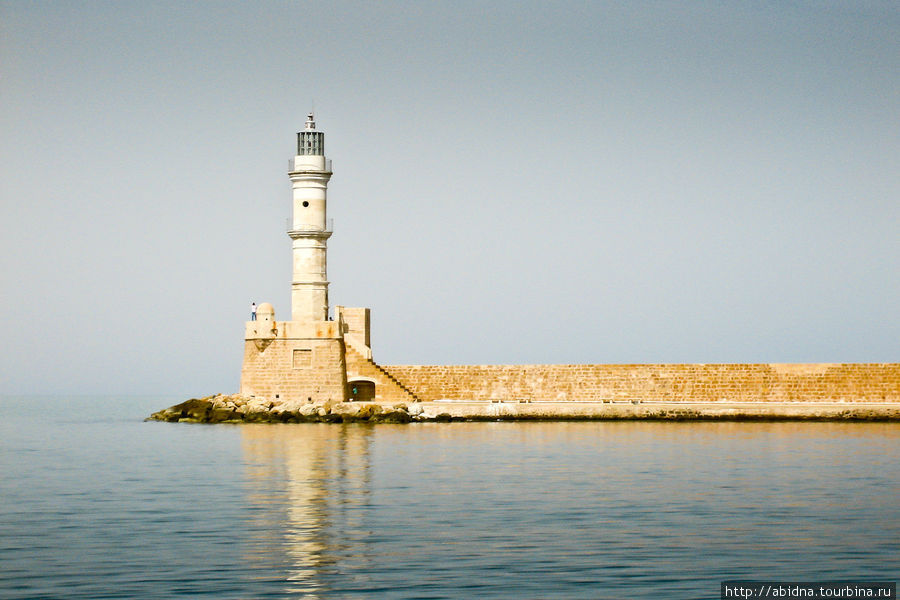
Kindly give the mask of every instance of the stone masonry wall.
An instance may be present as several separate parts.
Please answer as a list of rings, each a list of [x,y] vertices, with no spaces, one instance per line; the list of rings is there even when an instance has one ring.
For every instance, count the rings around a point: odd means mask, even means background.
[[[371,347],[370,336],[370,323],[371,317],[369,308],[364,308],[337,306],[335,309],[346,326],[345,334],[353,335],[362,344],[367,347]]]
[[[499,365],[429,366],[392,365],[381,367],[423,402],[444,399],[482,401],[582,401],[605,402],[653,401],[676,402],[900,402],[900,363],[865,364],[645,364],[623,365]]]
[[[343,344],[341,338],[314,340],[279,339],[265,340],[246,340],[240,390],[242,395],[263,398],[276,403],[281,403],[291,400],[323,402],[328,401],[343,402],[346,398],[346,367]]]

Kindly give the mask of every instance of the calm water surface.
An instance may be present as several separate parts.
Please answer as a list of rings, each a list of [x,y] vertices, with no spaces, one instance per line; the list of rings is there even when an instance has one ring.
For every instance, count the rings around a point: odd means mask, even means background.
[[[897,580],[900,569],[900,424],[818,423],[476,423],[389,425],[282,425],[208,426],[141,422],[144,416],[180,398],[6,398],[0,399],[0,597],[5,598],[416,598],[717,598],[722,579],[829,580]]]

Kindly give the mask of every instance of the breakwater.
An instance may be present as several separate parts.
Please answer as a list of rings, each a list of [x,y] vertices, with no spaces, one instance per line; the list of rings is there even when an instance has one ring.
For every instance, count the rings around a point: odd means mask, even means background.
[[[166,421],[209,422],[397,422],[467,420],[718,419],[743,420],[813,419],[826,420],[900,420],[900,363],[774,364],[711,364],[423,366],[380,365],[352,350],[347,353],[346,371],[350,389],[370,386],[366,402],[345,402],[343,396],[331,399],[266,397],[245,395],[215,396],[191,400],[153,414],[150,419]]]
[[[200,399],[193,399],[155,413],[148,420],[195,423],[303,423],[307,422],[350,423],[358,422],[389,423],[469,421],[656,420],[682,421],[689,420],[766,421],[791,420],[850,421],[900,421],[900,403],[735,403],[723,402],[719,403],[589,402],[441,402],[398,403],[391,405],[368,402],[340,402],[276,403],[233,395],[218,395]]]

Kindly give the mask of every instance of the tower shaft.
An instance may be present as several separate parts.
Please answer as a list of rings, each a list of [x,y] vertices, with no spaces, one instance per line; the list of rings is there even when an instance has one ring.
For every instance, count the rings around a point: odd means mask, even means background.
[[[327,241],[331,234],[327,219],[327,186],[332,174],[331,161],[326,159],[324,153],[324,133],[315,130],[315,122],[310,114],[304,131],[298,133],[298,151],[289,166],[289,176],[292,183],[292,215],[288,231],[292,241],[293,271],[291,303],[292,307],[291,320],[304,322],[315,321],[324,321],[328,319]]]

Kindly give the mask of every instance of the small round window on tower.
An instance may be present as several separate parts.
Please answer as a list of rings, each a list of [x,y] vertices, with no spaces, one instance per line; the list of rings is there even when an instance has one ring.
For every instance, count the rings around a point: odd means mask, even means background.
[[[307,207],[309,206],[309,202],[307,201],[303,201],[302,205],[304,206],[302,207]]]

